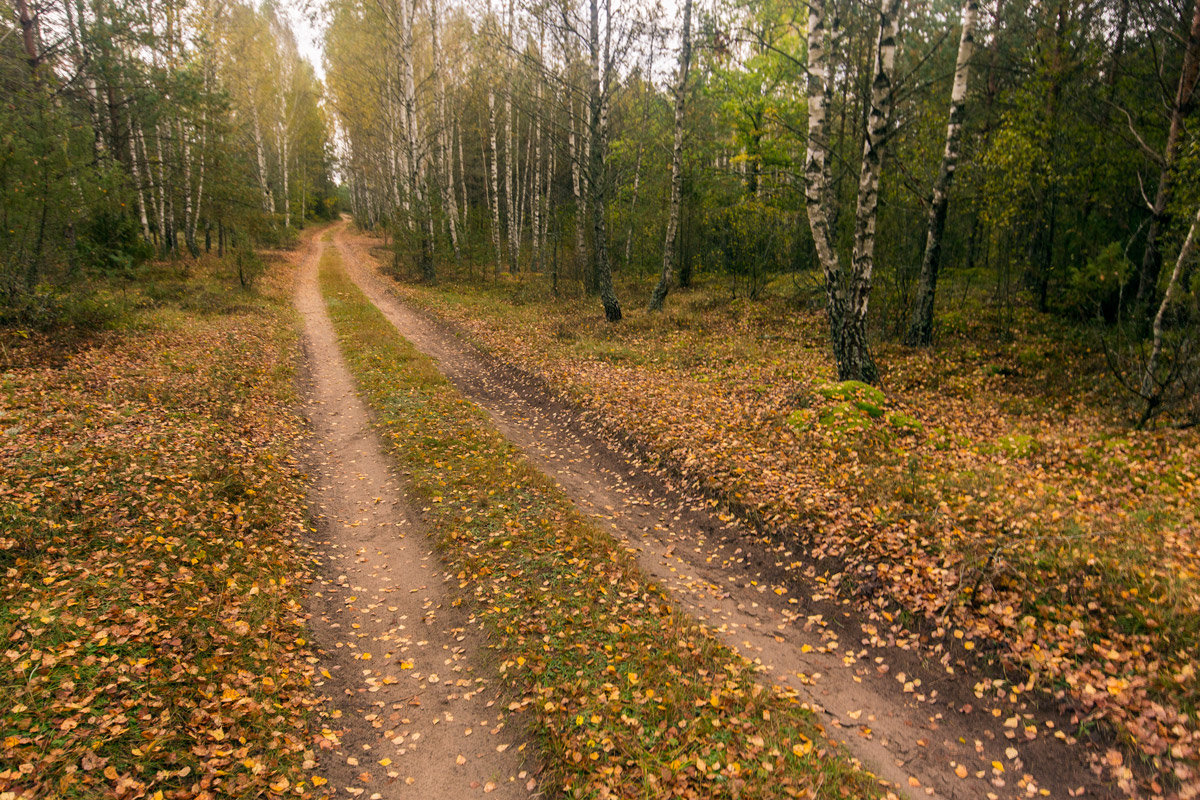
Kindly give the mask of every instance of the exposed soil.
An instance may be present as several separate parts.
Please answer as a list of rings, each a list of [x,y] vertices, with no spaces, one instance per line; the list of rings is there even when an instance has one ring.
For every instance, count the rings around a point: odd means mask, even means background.
[[[310,505],[317,526],[312,536],[321,568],[306,603],[327,706],[337,727],[321,738],[318,772],[336,796],[361,796],[373,799],[411,797],[449,799],[484,796],[516,798],[539,794],[531,752],[507,724],[483,640],[466,611],[457,605],[431,541],[405,495],[404,481],[392,472],[342,358],[317,285],[318,262],[326,243],[313,239],[304,250],[295,302],[304,322],[307,369],[306,413],[313,429],[306,467],[311,480]]]
[[[876,648],[866,630],[871,623],[847,606],[813,598],[821,587],[801,583],[794,572],[780,569],[785,559],[805,559],[805,554],[767,545],[750,529],[721,516],[704,499],[683,494],[589,420],[579,408],[549,392],[541,381],[484,353],[458,337],[454,329],[415,310],[395,296],[390,279],[379,275],[369,251],[375,240],[355,235],[343,225],[333,235],[350,275],[407,339],[432,359],[463,394],[486,410],[500,431],[523,450],[537,467],[554,478],[575,503],[635,552],[642,568],[669,591],[679,606],[703,622],[726,643],[763,667],[763,680],[791,687],[825,718],[827,731],[874,771],[911,797],[959,798],[1072,797],[1117,797],[1116,790],[1100,781],[1088,765],[1089,747],[1073,738],[1068,720],[1054,709],[1035,709],[975,696],[974,686],[983,676],[929,659],[907,640]],[[781,582],[790,590],[782,597],[767,589]]]

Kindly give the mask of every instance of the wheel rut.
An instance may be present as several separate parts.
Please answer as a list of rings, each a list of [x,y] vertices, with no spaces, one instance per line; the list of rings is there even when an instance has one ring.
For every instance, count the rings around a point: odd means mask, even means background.
[[[763,668],[763,680],[789,687],[823,717],[828,734],[906,796],[958,799],[1054,796],[1116,797],[1089,769],[1084,747],[1054,736],[1054,723],[1031,714],[1012,723],[1013,710],[975,697],[973,677],[948,674],[940,664],[925,662],[919,654],[869,646],[857,616],[834,603],[810,602],[803,593],[781,598],[768,589],[771,566],[786,554],[763,554],[752,537],[702,502],[679,495],[588,428],[578,409],[550,395],[542,383],[467,344],[445,325],[417,311],[398,297],[391,280],[379,274],[369,249],[374,240],[354,235],[343,225],[333,235],[349,275],[406,339],[432,359],[462,394],[485,410],[501,433],[515,444],[603,529],[609,530],[635,554],[643,570],[667,589],[680,607],[709,627],[721,640]]]
[[[314,239],[306,246],[299,268],[295,305],[303,321],[306,371],[304,411],[311,425],[310,447],[305,459],[318,575],[305,604],[318,657],[319,690],[325,694],[330,726],[319,739],[317,775],[334,797],[393,798],[526,798],[539,793],[530,751],[507,724],[484,644],[467,613],[454,603],[450,585],[418,514],[408,501],[403,480],[394,473],[341,355],[317,283],[318,264],[327,243]]]

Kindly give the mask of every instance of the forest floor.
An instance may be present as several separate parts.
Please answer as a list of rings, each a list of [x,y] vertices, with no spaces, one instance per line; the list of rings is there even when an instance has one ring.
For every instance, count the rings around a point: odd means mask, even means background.
[[[303,480],[293,456],[303,441],[303,423],[294,412],[297,340],[290,300],[292,270],[277,258],[254,291],[239,290],[237,277],[217,263],[162,266],[143,286],[95,290],[85,311],[99,323],[89,335],[46,335],[19,329],[0,330],[0,740],[0,798],[125,798],[278,797],[310,789],[316,753],[312,735],[321,728],[301,599],[312,569],[303,535],[305,516]]]
[[[833,384],[819,314],[800,311],[780,297],[747,303],[714,289],[676,293],[658,318],[635,308],[619,326],[605,325],[588,298],[550,301],[542,275],[488,285],[388,285],[401,299],[453,324],[432,324],[446,343],[456,330],[485,352],[483,379],[456,377],[452,357],[440,363],[487,408],[486,395],[532,398],[584,439],[582,461],[601,464],[600,444],[690,498],[708,502],[722,532],[671,540],[679,525],[624,521],[644,549],[654,537],[676,558],[699,547],[702,562],[734,573],[710,573],[727,593],[749,582],[760,607],[790,615],[828,601],[846,602],[856,616],[842,635],[841,656],[905,676],[895,684],[910,700],[935,688],[977,733],[963,737],[1002,753],[965,772],[1011,785],[1036,781],[1039,743],[1088,740],[1060,762],[1048,756],[1048,779],[1057,789],[1103,792],[1094,773],[1133,794],[1197,796],[1197,677],[1200,567],[1196,430],[1131,431],[1097,348],[1071,330],[1018,319],[1004,338],[970,313],[951,315],[938,351],[920,354],[882,345],[885,393]],[[533,411],[514,410],[508,429],[495,409],[500,428],[515,440]],[[919,660],[942,678],[913,681],[907,659]],[[550,453],[567,452],[564,437],[535,433],[525,440],[548,439]],[[347,240],[363,259],[378,240]],[[1087,757],[1092,769],[1072,772],[1066,764]],[[434,346],[410,330],[419,348]],[[968,697],[950,689],[966,681]]]
[[[4,329],[0,348],[0,664],[0,797],[319,797],[619,795],[999,798],[1195,794],[1197,607],[1195,431],[1130,432],[1104,399],[1105,384],[1066,367],[1098,356],[1052,330],[1014,346],[985,346],[965,322],[936,355],[884,350],[886,392],[831,384],[818,318],[774,301],[729,303],[710,290],[676,294],[668,314],[603,325],[588,300],[537,302],[528,283],[422,288],[380,276],[371,240],[342,225],[272,263],[253,291],[218,263],[163,268],[145,284],[102,292],[81,313],[104,318],[92,336],[68,341]]]
[[[813,578],[814,561],[795,544],[776,544],[707,497],[667,475],[626,437],[612,437],[622,420],[584,413],[574,398],[557,395],[543,377],[481,351],[398,297],[396,283],[379,275],[369,252],[376,241],[341,230],[335,237],[352,277],[409,342],[432,358],[463,395],[487,411],[500,432],[513,443],[575,503],[633,552],[641,569],[668,592],[673,601],[764,671],[759,679],[788,687],[821,713],[827,729],[876,772],[910,795],[939,797],[1114,796],[1116,791],[1089,767],[1090,748],[1077,745],[1078,721],[1015,694],[994,691],[1004,684],[998,674],[986,692],[978,692],[979,676],[960,658],[939,658],[889,621],[837,601],[824,576]],[[525,341],[537,337],[545,324],[515,334],[516,322],[501,332]],[[427,306],[443,295],[421,292]],[[518,315],[521,323],[547,308]],[[459,317],[466,322],[473,310],[467,306]]]

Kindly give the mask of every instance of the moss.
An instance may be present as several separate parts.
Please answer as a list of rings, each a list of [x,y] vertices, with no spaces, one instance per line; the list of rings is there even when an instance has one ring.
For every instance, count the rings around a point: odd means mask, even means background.
[[[822,409],[818,416],[818,422],[823,426],[829,427],[839,432],[865,429],[871,423],[871,417],[851,402],[843,402],[832,405]]]
[[[924,428],[923,423],[909,415],[898,412],[895,412],[887,415],[887,423],[894,428],[902,430],[917,432],[923,432]]]
[[[882,391],[868,384],[858,381],[846,381],[826,384],[817,387],[816,392],[828,400],[849,401],[862,401],[877,406],[882,406],[885,402],[885,397]]]
[[[863,400],[859,400],[854,403],[854,406],[865,413],[873,419],[881,419],[884,415],[884,411],[878,404]]]
[[[804,432],[812,429],[813,419],[813,413],[806,409],[798,409],[791,412],[785,420],[786,424],[798,432]]]
[[[1027,458],[1040,450],[1040,443],[1033,437],[1027,434],[1012,434],[998,438],[994,445],[988,449],[992,452],[998,453],[1015,458]]]

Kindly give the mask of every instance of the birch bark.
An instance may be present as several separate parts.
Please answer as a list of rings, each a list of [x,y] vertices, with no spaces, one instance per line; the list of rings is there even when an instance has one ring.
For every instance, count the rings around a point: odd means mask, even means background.
[[[609,45],[611,33],[611,8],[606,0],[606,26],[605,45],[602,59],[600,40],[599,0],[590,0],[589,48],[590,52],[590,137],[588,183],[593,232],[593,254],[596,279],[606,319],[609,323],[621,320],[622,311],[613,286],[608,249],[606,219],[606,197],[608,185],[607,160],[608,93],[611,70]]]
[[[880,11],[879,37],[874,59],[867,130],[860,175],[848,309],[843,323],[842,346],[838,360],[841,379],[875,383],[878,378],[877,368],[870,354],[866,338],[866,324],[872,281],[879,187],[884,150],[888,139],[894,100],[893,76],[902,0],[885,0]]]
[[[686,97],[686,87],[691,55],[691,33],[690,29],[692,0],[685,0],[683,17],[682,38],[675,88],[674,121],[670,198],[660,277],[649,302],[649,311],[661,310],[672,283],[680,215],[682,187],[683,131]]]
[[[961,11],[961,34],[953,82],[943,157],[933,189],[927,222],[926,243],[921,266],[917,295],[904,341],[908,346],[929,346],[932,342],[933,313],[949,193],[960,156],[963,121],[965,113],[970,64],[974,51],[974,36],[979,4],[978,0],[966,0]]]
[[[1200,0],[1196,0],[1176,93],[1171,109],[1171,120],[1161,162],[1160,175],[1154,201],[1150,208],[1151,218],[1138,281],[1137,302],[1139,309],[1150,308],[1157,291],[1157,286],[1162,264],[1161,246],[1159,240],[1162,232],[1169,224],[1169,204],[1175,167],[1181,150],[1186,119],[1193,107],[1197,80],[1200,75]]]
[[[1162,402],[1163,383],[1159,381],[1158,374],[1163,350],[1165,319],[1177,287],[1180,283],[1184,268],[1194,258],[1196,247],[1196,231],[1200,223],[1200,209],[1198,209],[1179,253],[1162,299],[1159,304],[1153,323],[1153,334],[1152,345],[1141,384],[1140,393],[1146,404],[1143,414],[1138,424],[1139,428],[1144,427]]]

